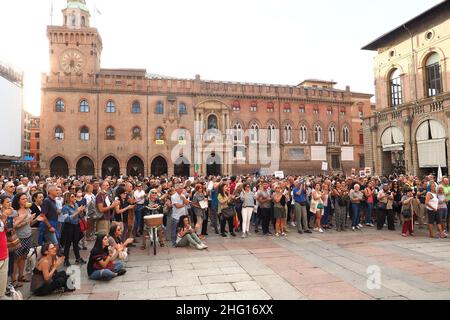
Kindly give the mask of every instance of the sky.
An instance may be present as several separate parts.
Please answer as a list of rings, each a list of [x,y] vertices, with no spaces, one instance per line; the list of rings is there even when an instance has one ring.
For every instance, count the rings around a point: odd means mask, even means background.
[[[98,28],[103,40],[102,68],[146,68],[147,72],[176,77],[193,79],[197,73],[204,79],[213,80],[296,85],[308,78],[338,81],[337,88],[342,89],[349,85],[352,91],[374,94],[373,60],[375,52],[360,50],[363,46],[440,2],[441,0],[317,0],[311,1],[295,0],[122,0],[86,0],[91,12],[91,26]],[[35,115],[40,114],[40,75],[49,71],[49,45],[46,35],[46,25],[62,25],[62,11],[67,0],[3,0],[0,15],[0,61],[6,62],[25,73],[24,88],[24,108]],[[94,14],[94,7],[98,8],[100,14]],[[53,19],[50,14],[53,1]]]

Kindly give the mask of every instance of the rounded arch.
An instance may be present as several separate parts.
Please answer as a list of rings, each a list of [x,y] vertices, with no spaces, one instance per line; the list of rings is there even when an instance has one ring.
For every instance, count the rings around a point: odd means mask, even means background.
[[[113,155],[108,155],[103,159],[102,164],[102,177],[110,176],[114,176],[119,177],[120,175],[120,164],[116,157]]]
[[[158,155],[154,157],[151,163],[151,174],[154,176],[160,176],[167,175],[168,173],[168,166],[167,161],[165,157],[161,155]]]
[[[69,174],[69,165],[67,161],[66,161],[64,157],[57,155],[59,156],[54,156],[54,157],[50,162],[50,172],[51,176],[58,176],[67,177]]]
[[[391,76],[397,69],[399,73],[399,76],[401,76],[405,74],[404,69],[401,65],[397,64],[392,64],[390,68],[387,71],[385,75],[385,79],[388,83],[391,79]]]
[[[91,157],[87,156],[81,156],[76,162],[76,175],[79,176],[94,176],[95,174],[95,167]]]
[[[196,109],[200,107],[204,104],[213,102],[214,103],[218,103],[224,106],[229,110],[231,111],[232,109],[231,105],[221,100],[217,99],[206,99],[201,101],[193,108]]]
[[[174,162],[174,174],[175,176],[184,177],[189,177],[190,173],[190,162],[185,156],[181,154]]]
[[[89,113],[90,111],[90,104],[88,99],[87,98],[83,98],[81,99],[80,99],[78,104],[79,108],[79,112],[84,113]]]
[[[137,155],[133,155],[127,162],[127,175],[130,176],[139,176],[143,177],[145,173],[145,167],[143,159],[143,157]]]
[[[428,59],[432,54],[437,53],[439,56],[439,61],[441,62],[447,58],[445,54],[445,51],[438,47],[432,47],[430,48],[424,52],[422,54],[419,59],[421,69],[426,67],[426,63]]]
[[[441,139],[446,138],[446,131],[445,126],[440,120],[433,118],[428,118],[430,119],[425,119],[417,124],[417,125],[414,129],[416,142],[419,141],[424,141],[429,140],[429,139],[425,139],[425,134],[429,134],[428,135],[429,138],[431,134],[431,139]],[[423,127],[427,126],[427,132]]]

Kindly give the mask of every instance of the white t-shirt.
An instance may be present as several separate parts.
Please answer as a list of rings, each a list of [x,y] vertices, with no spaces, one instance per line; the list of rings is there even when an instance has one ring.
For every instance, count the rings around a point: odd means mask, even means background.
[[[94,201],[95,204],[96,196],[93,194],[87,194],[83,197],[86,199],[86,205],[89,205],[90,203],[90,202]]]
[[[175,207],[175,204],[183,204],[183,201],[178,193],[176,193],[171,196],[171,201],[173,206],[172,209],[172,218],[179,220],[180,217],[187,214],[187,210],[186,207],[178,208]]]
[[[140,190],[135,190],[133,194],[135,199],[137,200],[136,204],[143,205],[145,201],[145,192],[144,190],[138,191]]]

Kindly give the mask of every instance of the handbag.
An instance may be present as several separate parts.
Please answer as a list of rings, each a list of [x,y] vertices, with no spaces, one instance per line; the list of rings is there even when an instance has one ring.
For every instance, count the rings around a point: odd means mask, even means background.
[[[233,217],[234,215],[234,208],[230,206],[226,208],[223,208],[221,212],[221,213],[224,217],[228,219],[229,218]]]
[[[317,206],[317,209],[320,210],[324,209],[324,205],[321,203],[320,202]]]
[[[7,234],[7,241],[8,251],[11,253],[21,248],[21,243],[16,233],[12,228]]]

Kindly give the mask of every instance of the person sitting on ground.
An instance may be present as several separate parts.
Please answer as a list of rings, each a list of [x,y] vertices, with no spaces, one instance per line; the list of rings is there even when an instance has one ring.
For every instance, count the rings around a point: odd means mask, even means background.
[[[110,229],[109,236],[109,244],[111,248],[118,251],[119,253],[117,259],[124,261],[126,261],[128,256],[128,250],[127,246],[128,246],[133,243],[134,239],[130,238],[125,241],[126,242],[122,242],[122,235],[123,231],[121,225],[119,224],[113,223],[113,224]]]
[[[207,249],[208,248],[199,238],[195,232],[191,225],[189,216],[185,215],[180,218],[177,228],[177,247],[185,247],[191,245],[195,247],[199,250]]]
[[[43,245],[41,252],[42,257],[37,264],[35,269],[33,271],[33,275],[31,283],[31,290],[34,295],[39,296],[44,296],[52,294],[57,290],[62,290],[65,292],[73,292],[75,289],[67,287],[69,277],[64,270],[59,272],[57,270],[64,262],[64,256],[60,257],[57,257],[57,246],[51,243],[47,243]]]
[[[94,246],[91,252],[87,266],[88,277],[92,280],[103,280],[108,281],[118,276],[124,275],[126,272],[124,265],[122,261],[116,260],[118,256],[119,252],[117,251],[111,254],[109,247],[109,240],[107,236],[103,234],[99,234],[96,239]]]

